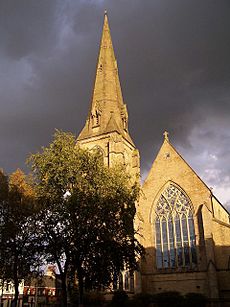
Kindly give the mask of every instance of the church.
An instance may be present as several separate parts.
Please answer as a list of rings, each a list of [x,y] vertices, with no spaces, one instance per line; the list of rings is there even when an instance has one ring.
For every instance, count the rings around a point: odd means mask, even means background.
[[[213,194],[211,189],[207,186],[177,151],[170,141],[168,132],[165,132],[162,145],[142,187],[141,196],[136,209],[135,227],[139,230],[140,240],[146,251],[145,257],[140,264],[140,272],[136,273],[132,285],[132,289],[135,293],[142,292],[153,294],[168,291],[177,291],[183,294],[190,292],[203,294],[209,298],[218,301],[230,300],[230,216],[228,212]],[[105,12],[104,21],[91,104],[85,124],[76,141],[84,148],[101,151],[106,166],[110,167],[117,163],[122,163],[134,180],[140,180],[140,158],[139,153],[129,133],[128,126],[128,113],[126,104],[124,103],[118,73],[118,69],[111,38],[107,13]],[[129,289],[127,281],[124,289]]]

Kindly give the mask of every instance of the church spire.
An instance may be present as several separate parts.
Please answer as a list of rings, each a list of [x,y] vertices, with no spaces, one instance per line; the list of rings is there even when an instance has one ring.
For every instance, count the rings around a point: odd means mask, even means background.
[[[133,144],[128,132],[128,115],[126,106],[123,101],[122,93],[119,79],[117,63],[114,52],[108,20],[107,12],[105,10],[104,17],[104,21],[101,40],[97,65],[96,70],[96,74],[92,97],[91,105],[86,123],[78,138],[80,140],[110,132],[116,131],[124,137],[129,142]]]

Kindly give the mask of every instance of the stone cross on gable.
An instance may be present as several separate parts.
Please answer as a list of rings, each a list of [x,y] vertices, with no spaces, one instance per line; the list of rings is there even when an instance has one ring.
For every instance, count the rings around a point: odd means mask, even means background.
[[[163,134],[164,135],[164,139],[167,141],[169,141],[169,134],[166,130]]]

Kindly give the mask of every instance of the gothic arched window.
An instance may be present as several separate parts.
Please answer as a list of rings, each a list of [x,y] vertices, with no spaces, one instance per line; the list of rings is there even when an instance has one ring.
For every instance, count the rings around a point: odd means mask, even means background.
[[[98,145],[95,145],[91,150],[92,153],[97,154],[101,157],[103,163],[104,159],[104,152],[102,148]]]
[[[158,269],[169,268],[188,268],[192,269],[196,267],[197,260],[196,253],[195,233],[193,215],[193,208],[189,199],[184,192],[171,183],[162,193],[156,205],[155,214],[155,223],[156,245],[156,264]]]

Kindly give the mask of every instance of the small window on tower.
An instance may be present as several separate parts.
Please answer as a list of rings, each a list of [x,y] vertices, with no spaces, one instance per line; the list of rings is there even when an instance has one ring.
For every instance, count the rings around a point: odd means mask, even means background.
[[[96,113],[96,125],[98,126],[100,123],[100,115],[97,111]]]
[[[127,130],[127,118],[125,117],[122,118],[123,123],[123,127],[126,132]]]
[[[128,117],[127,108],[125,104],[124,104],[121,109],[121,115],[123,126],[123,128],[126,132],[128,129]]]
[[[101,113],[97,110],[96,110],[95,114],[92,114],[91,118],[92,116],[92,124],[93,128],[96,127],[100,126]]]

